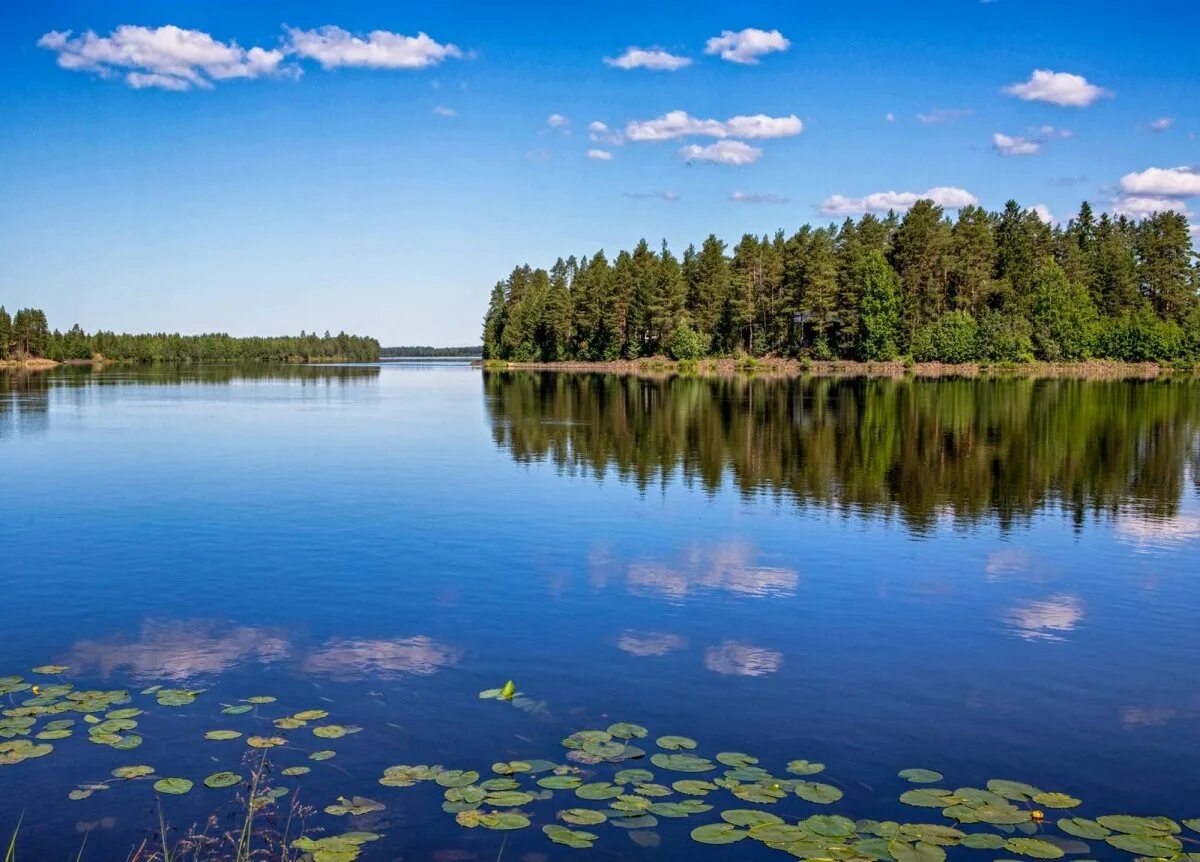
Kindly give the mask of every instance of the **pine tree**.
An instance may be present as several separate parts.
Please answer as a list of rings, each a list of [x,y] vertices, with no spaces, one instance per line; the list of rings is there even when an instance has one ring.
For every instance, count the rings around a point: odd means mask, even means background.
[[[12,320],[6,309],[0,305],[0,359],[4,359],[8,357],[10,351],[12,339]]]
[[[893,262],[900,277],[905,298],[907,330],[910,336],[923,326],[939,318],[946,309],[951,228],[943,218],[943,209],[931,200],[924,199],[916,202],[904,217],[895,236]]]
[[[977,316],[986,305],[993,288],[993,277],[996,265],[996,249],[991,216],[981,208],[969,205],[959,211],[958,218],[952,230],[950,275],[949,284],[955,308],[967,311]]]
[[[1191,260],[1191,247],[1188,222],[1183,214],[1173,211],[1157,212],[1142,222],[1136,231],[1136,245],[1138,260],[1138,274],[1142,292],[1149,300],[1160,317],[1169,321],[1182,322],[1188,315],[1197,300]]]
[[[867,253],[863,262],[862,271],[863,283],[859,314],[859,358],[869,361],[892,360],[899,354],[902,328],[903,299],[898,277],[880,250],[874,250]]]

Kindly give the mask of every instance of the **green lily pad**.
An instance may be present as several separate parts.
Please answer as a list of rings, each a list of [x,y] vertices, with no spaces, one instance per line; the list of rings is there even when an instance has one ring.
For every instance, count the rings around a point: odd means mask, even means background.
[[[355,796],[348,799],[344,797],[338,797],[337,802],[325,808],[325,812],[332,815],[344,815],[359,816],[378,811],[384,810],[386,806],[384,804],[368,798],[359,796]]]
[[[828,804],[840,800],[843,796],[843,792],[838,788],[831,785],[817,782],[800,781],[796,783],[793,792],[802,799],[817,804]]]
[[[576,795],[580,798],[590,800],[599,800],[615,798],[623,793],[620,786],[614,785],[608,782],[594,782],[596,783],[583,784],[575,789]]]
[[[238,784],[242,781],[242,777],[232,772],[226,771],[222,771],[210,775],[204,779],[204,783],[207,787],[215,789],[226,788]]]
[[[1190,830],[1199,833],[1200,833],[1200,819],[1190,819],[1182,821],[1184,825]]]
[[[578,776],[572,775],[550,775],[537,780],[538,786],[552,790],[564,790],[575,789],[582,785],[582,781]]]
[[[497,762],[492,765],[492,771],[501,775],[509,775],[519,773],[526,773],[530,771],[531,767],[529,763],[525,761],[511,761],[507,762]]]
[[[224,715],[238,715],[248,713],[252,711],[253,707],[249,705],[243,704],[232,705],[226,704],[220,713]]]
[[[61,665],[42,665],[31,669],[33,673],[44,675],[57,675],[62,673],[69,669],[69,666]]]
[[[187,779],[175,777],[158,779],[153,785],[156,792],[174,795],[180,795],[185,794],[191,790],[193,782]]]
[[[621,739],[645,738],[648,734],[647,728],[635,724],[620,722],[609,726],[607,732],[613,737]]]
[[[437,775],[435,779],[436,783],[444,787],[462,787],[476,783],[480,776],[478,772],[472,770],[468,771],[460,770],[447,770]]]
[[[669,796],[672,792],[671,788],[655,783],[645,783],[643,784],[638,784],[634,786],[634,792],[640,795],[652,797],[658,797]]]
[[[1107,815],[1096,818],[1099,824],[1114,831],[1130,834],[1174,834],[1180,831],[1179,825],[1166,817],[1140,817],[1129,815]]]
[[[717,845],[734,843],[742,840],[750,834],[747,830],[740,829],[729,823],[713,823],[698,827],[691,831],[691,838],[700,843]]]
[[[209,731],[204,734],[205,739],[212,740],[232,740],[242,737],[242,732],[231,730],[214,730]]]
[[[155,772],[154,767],[143,765],[132,765],[119,767],[112,770],[111,775],[117,778],[129,780],[149,776]]]
[[[487,794],[485,800],[487,804],[496,807],[517,807],[527,804],[533,800],[533,794],[521,791],[499,791]]]
[[[155,695],[158,704],[162,706],[173,707],[177,707],[187,705],[193,703],[200,691],[187,690],[181,689],[160,689]]]
[[[1076,807],[1081,804],[1081,800],[1062,793],[1054,792],[1045,792],[1036,794],[1032,797],[1034,802],[1048,808],[1063,809]]]
[[[63,729],[55,730],[43,730],[36,735],[36,738],[42,740],[55,740],[69,737],[73,734],[71,730]]]
[[[1020,809],[1010,804],[1004,805],[995,805],[987,804],[975,808],[974,812],[976,819],[980,822],[995,825],[1014,825],[1031,822],[1031,814],[1026,810]]]
[[[839,815],[814,815],[807,818],[799,824],[802,828],[811,833],[828,838],[848,838],[856,832],[856,824],[847,818]]]
[[[311,732],[318,737],[331,739],[340,738],[347,735],[359,732],[361,728],[354,726],[346,726],[333,724],[314,727]]]
[[[992,833],[969,833],[961,840],[961,845],[973,849],[981,849],[994,850],[1003,848],[1005,843],[1005,837]]]
[[[941,846],[922,842],[912,844],[892,839],[888,844],[888,851],[896,862],[943,862],[946,858],[945,850]]]
[[[893,862],[893,858],[888,849],[888,841],[883,838],[869,838],[854,842],[852,847],[859,856],[883,862]],[[752,829],[752,837],[757,837]]]
[[[615,774],[614,783],[621,784],[642,784],[651,782],[654,778],[654,774],[648,770],[642,769],[622,769]]]
[[[705,796],[710,792],[717,789],[717,785],[707,781],[694,779],[685,779],[672,782],[672,787],[678,792],[693,796]]]
[[[924,784],[937,782],[943,779],[942,773],[927,769],[919,768],[908,768],[900,771],[898,776],[912,783]]]
[[[714,757],[718,762],[724,765],[735,768],[753,765],[759,762],[758,758],[739,752],[720,752]]]
[[[710,771],[716,768],[715,764],[704,758],[689,754],[672,754],[656,753],[651,758],[652,763],[660,768],[672,771],[695,773]]]
[[[273,720],[274,727],[284,730],[290,730],[297,729],[306,725],[305,721],[291,717],[284,717]]]
[[[281,774],[289,777],[302,775],[311,772],[311,768],[304,766],[294,766],[285,768],[281,772]]]
[[[1082,818],[1065,818],[1057,821],[1058,828],[1068,834],[1078,838],[1096,840],[1104,839],[1110,835],[1111,831],[1093,820]]]
[[[782,823],[783,819],[771,813],[750,809],[731,809],[721,813],[722,820],[734,826],[745,827],[753,827],[767,824]]]
[[[277,698],[273,696],[252,696],[243,699],[243,701],[250,704],[261,705],[276,702]]]
[[[789,773],[800,775],[810,775],[822,772],[825,768],[825,764],[821,763],[815,763],[801,759],[799,760],[793,760],[788,763],[786,768]]]
[[[336,756],[336,752],[331,750],[318,750],[309,755],[309,760],[320,761],[328,760]]]
[[[320,720],[326,718],[330,714],[325,710],[317,709],[306,710],[295,713],[292,717],[298,720],[307,722],[308,721]]]
[[[1020,837],[1008,839],[1005,843],[1005,848],[1020,855],[1041,859],[1055,859],[1060,858],[1064,855],[1064,851],[1056,845],[1044,840],[1033,838]]]
[[[556,824],[548,824],[543,827],[543,831],[549,839],[555,843],[576,849],[590,849],[599,837],[592,833],[576,830],[571,830]]]
[[[950,846],[957,845],[967,834],[952,827],[940,824],[905,824],[900,827],[899,837],[944,846]]]
[[[1182,844],[1178,839],[1170,835],[1130,834],[1114,834],[1105,839],[1108,844],[1139,856],[1148,857],[1164,858],[1173,856],[1182,849]]]
[[[754,783],[750,784],[739,784],[730,789],[733,795],[744,801],[759,804],[773,804],[787,796],[786,792],[777,784]]]
[[[286,739],[276,736],[267,737],[259,736],[252,736],[246,739],[246,743],[249,747],[264,749],[282,746],[286,744]]]
[[[557,813],[558,818],[573,825],[580,825],[585,826],[594,825],[598,825],[605,822],[608,818],[603,812],[582,808],[572,808],[563,810]]]
[[[987,782],[988,790],[1000,796],[1013,801],[1027,802],[1042,791],[1037,788],[1025,783],[1010,780],[992,779]]]
[[[899,798],[901,802],[912,806],[944,808],[957,803],[960,799],[953,795],[950,791],[938,788],[921,788],[903,792]]]
[[[668,735],[659,737],[655,743],[661,748],[672,751],[683,750],[693,750],[698,746],[695,740],[682,736]]]

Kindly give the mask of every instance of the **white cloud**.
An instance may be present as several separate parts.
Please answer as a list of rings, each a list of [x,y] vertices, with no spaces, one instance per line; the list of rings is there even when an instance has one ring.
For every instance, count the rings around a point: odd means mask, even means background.
[[[1152,131],[1159,132],[1165,131],[1171,128],[1174,124],[1175,120],[1171,117],[1161,117],[1150,122],[1148,126]]]
[[[1027,101],[1040,101],[1061,106],[1086,107],[1103,97],[1111,97],[1112,93],[1104,88],[1091,84],[1085,77],[1070,73],[1041,69],[1036,69],[1031,75],[1028,81],[1011,85],[1004,88],[1004,92]]]
[[[211,88],[216,81],[254,78],[282,73],[285,54],[282,50],[253,47],[245,50],[235,42],[220,42],[205,32],[168,25],[152,29],[140,26],[122,25],[103,38],[90,30],[73,38],[71,31],[52,31],[42,35],[37,44],[56,53],[59,67],[70,70],[94,72],[104,77],[122,75],[127,84],[135,89],[150,88],[183,91],[196,87]]]
[[[1171,197],[1187,197],[1200,195],[1200,172],[1186,165],[1172,168],[1163,168],[1151,167],[1141,172],[1135,172],[1124,175],[1120,182],[1122,189],[1126,194]]]
[[[1055,223],[1055,220],[1047,205],[1043,204],[1037,204],[1032,207],[1032,211],[1045,223],[1051,225]]]
[[[608,145],[622,145],[624,142],[624,137],[621,131],[609,128],[606,124],[600,121],[594,121],[588,125],[589,136],[592,141]]]
[[[762,154],[762,150],[740,141],[730,140],[722,140],[706,146],[694,145],[684,146],[680,151],[681,156],[689,162],[694,161],[734,166],[743,166],[758,161]]]
[[[726,134],[733,137],[753,139],[761,139],[793,136],[801,134],[804,128],[802,121],[794,114],[783,117],[772,117],[762,114],[741,115],[730,118],[725,125]]]
[[[639,68],[644,68],[659,71],[675,71],[690,65],[693,61],[689,58],[672,54],[664,50],[656,48],[645,49],[630,47],[617,57],[604,57],[604,63],[613,67],[628,70]]]
[[[456,45],[438,42],[422,32],[414,37],[383,30],[371,31],[364,39],[336,26],[325,26],[310,30],[287,28],[289,52],[318,62],[323,68],[358,67],[381,69],[421,69],[437,65],[449,58],[460,58],[465,55]]]
[[[724,122],[713,119],[701,119],[693,117],[683,110],[674,110],[652,120],[628,122],[625,133],[630,141],[663,141],[692,136],[755,138],[772,138],[799,135],[803,130],[803,123],[795,114],[784,117],[772,117],[763,114],[735,116]]]
[[[970,109],[950,108],[935,108],[927,113],[919,113],[915,116],[919,122],[926,125],[946,123],[969,116],[974,112]]]
[[[1051,125],[1044,125],[1030,129],[1030,131],[1040,135],[1047,139],[1054,138],[1067,139],[1073,137],[1073,133],[1071,130]]]
[[[892,112],[888,112],[885,116],[885,120],[890,123],[895,122],[895,114]]]
[[[826,199],[820,206],[821,214],[832,216],[857,215],[866,212],[885,212],[889,210],[906,211],[920,199],[932,199],[937,205],[950,209],[956,209],[970,205],[978,205],[979,201],[975,196],[963,189],[955,187],[934,187],[923,193],[889,191],[874,193],[861,198],[851,198],[841,195],[834,195]]]
[[[449,107],[438,105],[433,108],[433,113],[440,116],[447,117],[453,117],[457,116],[457,111],[454,109]]]
[[[993,148],[1002,155],[1009,156],[1019,156],[1036,154],[1041,150],[1041,143],[1037,141],[1020,137],[1009,136],[1002,133],[994,133],[993,138]]]
[[[1113,203],[1112,212],[1117,215],[1123,215],[1136,220],[1147,218],[1161,212],[1177,212],[1185,215],[1189,215],[1188,209],[1185,203],[1177,198],[1156,196],[1145,196],[1132,195],[1119,198]]]
[[[558,113],[552,113],[547,119],[547,125],[552,128],[561,128],[569,125],[569,119],[563,115]]]
[[[735,191],[730,194],[729,199],[732,202],[751,204],[781,204],[789,202],[789,198],[771,193],[754,193],[739,191]]]
[[[737,32],[726,30],[719,36],[707,39],[705,53],[709,55],[718,55],[725,60],[741,64],[757,64],[761,56],[769,53],[786,51],[790,46],[790,42],[777,30],[766,31],[759,29],[749,28]]]
[[[605,161],[611,161],[613,158],[613,154],[608,151],[596,148],[588,150],[586,154],[589,159]]]
[[[646,199],[659,199],[670,202],[674,202],[679,200],[679,195],[672,191],[660,191],[656,192],[626,192],[622,195],[628,198],[641,200]]]

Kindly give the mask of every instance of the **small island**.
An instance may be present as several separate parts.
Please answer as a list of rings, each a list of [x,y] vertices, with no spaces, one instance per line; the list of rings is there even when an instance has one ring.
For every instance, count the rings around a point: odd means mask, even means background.
[[[590,256],[559,258],[549,270],[520,265],[493,288],[483,327],[483,357],[493,367],[586,368],[617,371],[679,368],[711,372],[734,371],[899,373],[916,367],[930,373],[963,373],[998,364],[1057,374],[1152,375],[1162,368],[1189,368],[1200,359],[1200,275],[1186,217],[1178,212],[1160,212],[1142,220],[1096,213],[1086,201],[1065,225],[1049,225],[1037,212],[1010,201],[1001,213],[967,205],[952,219],[928,198],[903,213],[847,219],[839,226],[804,226],[788,237],[782,229],[771,236],[744,235],[731,253],[715,234],[676,257],[664,242],[656,253],[644,239],[610,261],[602,250]]]

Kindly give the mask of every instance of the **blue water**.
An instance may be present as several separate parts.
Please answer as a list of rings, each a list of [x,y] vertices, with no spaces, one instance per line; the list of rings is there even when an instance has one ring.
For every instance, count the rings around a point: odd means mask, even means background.
[[[828,497],[738,470],[771,447],[769,440],[725,440],[726,455],[705,467],[689,442],[638,471],[620,468],[632,452],[673,451],[652,427],[623,418],[634,400],[651,412],[677,410],[700,390],[657,387],[576,417],[540,400],[513,406],[530,379],[491,377],[462,364],[421,362],[343,369],[181,371],[117,368],[8,381],[0,390],[0,457],[5,515],[0,521],[0,676],[59,662],[77,688],[131,688],[145,743],[130,753],[63,738],[50,756],[0,768],[0,837],[24,810],[23,859],[73,858],[86,831],[85,859],[122,859],[158,827],[148,782],[128,782],[73,803],[66,792],[123,764],[142,763],[197,781],[190,795],[164,798],[173,826],[183,830],[221,804],[221,793],[199,785],[204,775],[238,762],[242,746],[202,741],[204,731],[225,726],[274,732],[266,718],[219,716],[220,703],[259,694],[279,697],[268,717],[319,707],[364,732],[329,742],[295,730],[275,761],[312,765],[313,773],[286,783],[317,809],[355,793],[385,802],[387,810],[351,822],[316,813],[313,824],[382,832],[363,859],[496,859],[564,858],[575,852],[549,843],[539,830],[566,801],[536,802],[534,828],[508,833],[461,829],[440,808],[442,787],[384,788],[376,783],[386,765],[436,763],[485,771],[494,760],[564,756],[559,740],[574,730],[625,721],[699,740],[704,752],[749,751],[780,772],[789,759],[820,760],[847,796],[831,809],[852,816],[934,822],[939,812],[899,805],[901,767],[938,768],[951,788],[1009,777],[1084,798],[1087,812],[1200,816],[1200,528],[1198,384],[1175,384],[1166,425],[1111,428],[1113,439],[1156,479],[1147,486],[1111,464],[1075,493],[1030,469],[1015,518],[1000,505],[956,506],[951,479],[928,476],[929,489],[902,487],[878,505],[855,504],[844,472],[826,482]],[[707,818],[660,822],[656,849],[635,844],[624,830],[597,826],[608,858],[765,858],[774,852],[751,842],[713,849],[690,842],[687,830],[741,804],[729,797]],[[1075,384],[1073,400],[1047,394],[1050,413],[1145,396],[1147,383]],[[796,383],[785,429],[808,440],[779,462],[789,469],[826,470]],[[153,684],[207,689],[191,707],[164,710],[136,691]],[[510,678],[542,707],[531,713],[476,696]],[[563,458],[513,442],[539,433],[594,452]],[[1070,462],[1094,456],[1098,439],[1051,441],[1032,433],[1027,448],[1062,445]],[[713,389],[713,421],[754,405]],[[927,493],[938,500],[933,517],[916,524],[907,498]],[[895,423],[901,447],[942,440],[935,434]],[[1003,391],[971,382],[967,414]],[[976,455],[947,448],[948,476]],[[319,747],[337,749],[335,760],[309,764],[304,754]],[[789,812],[817,813],[818,807],[790,799]],[[599,418],[625,433],[591,434]],[[1089,856],[1117,853],[1098,841]]]

